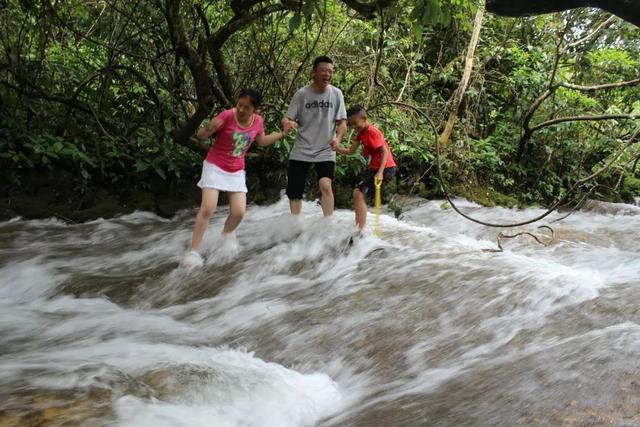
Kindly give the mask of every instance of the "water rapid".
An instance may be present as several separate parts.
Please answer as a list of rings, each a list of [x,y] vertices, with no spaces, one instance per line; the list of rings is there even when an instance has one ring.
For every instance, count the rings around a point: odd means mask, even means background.
[[[317,204],[304,203],[304,223],[291,222],[285,200],[266,207],[250,206],[235,239],[221,241],[218,234],[227,212],[222,208],[212,221],[204,243],[205,266],[189,271],[178,266],[189,242],[195,211],[186,211],[169,220],[144,212],[72,226],[56,220],[16,220],[0,223],[0,426],[23,425],[214,426],[391,426],[640,425],[640,249],[640,206],[597,204],[554,225],[556,239],[546,248],[525,235],[503,242],[504,252],[482,251],[496,248],[496,230],[469,223],[439,201],[412,202],[399,221],[386,211],[382,216],[380,237],[367,233],[349,246],[346,241],[353,230],[353,212],[339,209],[330,222],[322,218]],[[486,208],[460,200],[463,210],[485,220],[511,222],[532,217],[542,211]],[[515,230],[544,234],[534,225]]]

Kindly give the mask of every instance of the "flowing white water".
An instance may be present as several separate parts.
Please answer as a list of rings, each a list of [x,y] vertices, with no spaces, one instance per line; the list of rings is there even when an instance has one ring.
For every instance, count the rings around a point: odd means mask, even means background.
[[[251,206],[235,240],[220,241],[218,234],[227,211],[223,209],[214,219],[204,241],[205,266],[191,271],[178,267],[189,240],[195,212],[183,212],[170,221],[145,212],[73,226],[54,220],[0,222],[0,425],[44,424],[51,418],[81,425],[162,426],[247,426],[584,425],[640,425],[640,315],[637,308],[640,298],[640,208],[632,205],[596,204],[554,225],[558,239],[545,248],[526,236],[504,241],[505,252],[494,253],[497,230],[474,225],[434,201],[407,208],[401,221],[383,214],[381,238],[367,234],[349,247],[346,240],[353,229],[353,212],[339,210],[331,222],[323,219],[316,204],[304,203],[305,222],[292,223],[285,200],[268,207]],[[486,209],[460,200],[463,209],[485,220],[510,222],[535,216],[539,210]],[[541,232],[534,225],[514,231]]]

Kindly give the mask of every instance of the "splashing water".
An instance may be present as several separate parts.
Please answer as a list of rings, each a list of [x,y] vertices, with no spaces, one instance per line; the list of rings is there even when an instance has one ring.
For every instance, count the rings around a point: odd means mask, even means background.
[[[203,241],[204,266],[193,270],[178,266],[189,244],[194,212],[183,212],[170,221],[145,212],[73,226],[54,220],[0,222],[0,425],[45,425],[53,421],[75,425],[165,426],[248,426],[585,425],[640,425],[640,321],[636,303],[640,298],[640,208],[632,205],[599,205],[554,225],[558,239],[548,247],[538,246],[525,236],[504,242],[505,253],[482,252],[495,246],[496,230],[470,224],[434,200],[406,209],[401,222],[382,214],[380,239],[368,233],[348,246],[353,227],[353,212],[338,210],[332,219],[323,219],[316,204],[304,203],[305,220],[298,224],[290,218],[285,200],[268,207],[251,206],[236,235],[223,241],[219,235],[226,212],[217,213]],[[487,209],[460,200],[464,210],[490,222],[525,219],[537,214],[537,210]],[[536,232],[535,225],[518,231]]]

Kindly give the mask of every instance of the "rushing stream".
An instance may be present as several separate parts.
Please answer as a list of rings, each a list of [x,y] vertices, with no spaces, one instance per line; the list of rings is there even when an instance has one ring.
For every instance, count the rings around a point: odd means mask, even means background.
[[[236,239],[219,244],[218,234],[227,211],[223,209],[215,216],[205,240],[205,266],[189,272],[177,266],[189,243],[195,211],[182,212],[170,221],[145,212],[72,226],[56,220],[34,221],[18,220],[0,223],[0,426],[120,425],[125,426],[395,426],[640,425],[640,208],[630,205],[597,205],[553,225],[557,239],[546,248],[527,236],[503,241],[504,253],[482,251],[496,247],[497,230],[469,223],[437,200],[408,206],[400,220],[383,214],[380,239],[368,234],[349,247],[345,242],[353,227],[353,212],[340,209],[330,223],[321,218],[319,205],[305,202],[303,231],[289,219],[287,202],[265,207],[250,206]],[[509,222],[535,217],[541,210],[488,209],[460,200],[463,210],[485,220]],[[516,230],[545,234],[533,225]]]

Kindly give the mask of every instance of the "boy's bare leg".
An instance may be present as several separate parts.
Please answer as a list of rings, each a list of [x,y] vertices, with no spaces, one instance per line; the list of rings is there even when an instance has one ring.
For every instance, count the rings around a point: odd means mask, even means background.
[[[319,180],[319,185],[322,196],[321,197],[321,202],[323,214],[326,217],[331,216],[334,211],[334,196],[332,190],[332,181],[330,178],[324,177]]]
[[[290,210],[292,215],[300,215],[302,206],[302,200],[300,199],[290,199],[289,203],[290,205]]]
[[[200,208],[196,217],[195,224],[192,236],[191,249],[193,251],[197,251],[199,247],[211,217],[215,212],[217,205],[219,193],[218,190],[209,188],[202,188],[202,199]]]
[[[223,228],[222,234],[225,235],[232,233],[238,226],[242,221],[245,215],[246,209],[246,193],[242,192],[234,192],[229,194],[229,201],[230,211]]]
[[[356,225],[361,232],[366,224],[367,208],[366,199],[364,195],[360,189],[357,188],[353,190],[353,202],[355,214]]]

